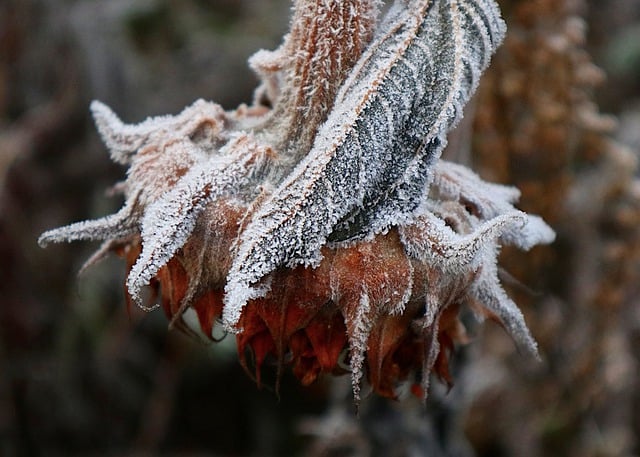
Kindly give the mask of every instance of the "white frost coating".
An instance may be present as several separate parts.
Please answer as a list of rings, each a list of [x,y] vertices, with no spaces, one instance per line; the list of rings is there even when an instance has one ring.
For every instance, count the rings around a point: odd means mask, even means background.
[[[132,269],[127,280],[127,287],[132,298],[140,304],[141,300],[140,291],[174,255],[186,242],[195,227],[198,217],[209,203],[223,196],[236,194],[249,184],[251,178],[262,166],[268,150],[257,143],[252,135],[236,134],[228,144],[220,150],[220,154],[213,156],[191,168],[172,189],[146,208],[141,225],[141,233],[143,244],[143,250]]]
[[[537,356],[537,347],[527,327],[521,312],[501,287],[497,273],[498,241],[504,241],[505,232],[521,249],[528,249],[534,245],[551,242],[555,233],[539,218],[516,210],[505,200],[490,199],[482,193],[489,189],[494,189],[505,198],[512,198],[506,187],[485,184],[475,175],[460,167],[460,171],[464,171],[464,177],[458,181],[443,179],[442,175],[434,181],[433,191],[443,198],[452,197],[457,201],[462,197],[468,201],[481,202],[480,211],[484,212],[482,220],[468,214],[469,221],[476,220],[476,226],[470,233],[461,235],[446,225],[442,217],[423,209],[412,223],[399,228],[401,240],[408,255],[441,271],[440,282],[428,291],[425,317],[427,325],[435,321],[435,310],[440,308],[438,290],[446,289],[448,283],[453,284],[457,281],[465,281],[465,277],[473,278],[467,289],[466,295],[468,300],[478,303],[496,316],[520,347]],[[468,275],[478,271],[478,278]],[[504,214],[493,214],[499,210],[505,210]]]
[[[506,330],[520,348],[525,350],[534,356],[539,357],[538,353],[537,344],[533,338],[527,326],[521,311],[518,307],[508,296],[501,286],[497,274],[497,266],[495,261],[483,266],[480,276],[471,286],[469,295],[477,300],[481,305],[495,314],[504,326]]]
[[[229,274],[225,297],[224,322],[231,328],[236,324],[256,282],[280,266],[300,264],[315,265],[320,259],[320,250],[343,217],[356,222],[343,227],[348,237],[361,232],[370,233],[372,225],[382,230],[413,211],[418,205],[428,182],[429,169],[439,156],[446,141],[444,136],[461,118],[463,108],[478,84],[479,75],[489,63],[488,58],[503,38],[504,26],[494,2],[434,0],[406,1],[399,0],[389,12],[373,41],[358,62],[338,93],[333,111],[319,131],[312,149],[258,211],[241,237],[238,251]],[[480,16],[488,20],[479,34],[476,22]],[[378,213],[382,215],[384,223],[375,220]],[[327,198],[330,189],[339,190]]]
[[[248,61],[250,67],[263,82],[254,92],[254,103],[259,104],[263,95],[266,95],[267,99],[273,104],[277,103],[280,94],[281,88],[282,71],[286,61],[286,57],[280,49],[272,51],[261,49],[253,54]]]
[[[231,252],[236,254],[227,278],[222,327],[240,333],[238,322],[246,302],[269,293],[273,272],[278,267],[317,266],[323,245],[338,250],[397,228],[408,268],[406,282],[372,259],[362,265],[370,275],[341,298],[340,276],[330,271],[331,299],[343,312],[347,327],[354,397],[359,401],[371,330],[386,316],[403,314],[412,297],[425,302],[411,302],[411,312],[420,312],[409,327],[424,339],[423,387],[428,388],[429,374],[439,353],[438,328],[441,315],[451,304],[476,304],[496,316],[521,346],[536,354],[536,347],[520,311],[500,286],[496,264],[500,245],[512,243],[523,249],[554,240],[554,232],[539,218],[514,209],[520,194],[516,188],[486,183],[467,168],[439,160],[449,132],[456,124],[506,30],[494,0],[396,0],[370,42],[380,1],[376,0],[300,0],[295,7],[292,31],[278,51],[258,51],[249,63],[263,79],[252,106],[225,113],[219,105],[199,100],[175,116],[152,117],[136,125],[126,125],[108,108],[96,100],[91,107],[99,131],[116,162],[130,165],[125,183],[120,187],[127,198],[124,207],[114,215],[45,232],[39,244],[82,239],[106,240],[89,264],[115,249],[138,248],[139,233],[143,248],[126,281],[130,296],[141,305],[141,290],[176,255],[188,271],[189,283],[174,317],[203,338],[216,336],[203,334],[197,313],[189,307],[195,294],[223,279],[225,264],[213,273],[211,250],[227,243],[232,221],[226,219],[220,198],[239,199],[246,213]],[[280,149],[276,160],[266,167],[266,158],[277,157],[271,147]]]
[[[442,160],[440,160],[433,168],[434,175],[432,184],[437,187],[439,195],[446,199],[457,200],[462,196],[467,194],[478,195],[477,199],[482,201],[479,202],[491,210],[488,215],[493,216],[505,211],[505,208],[511,208],[511,204],[517,202],[520,197],[520,191],[514,187],[491,183],[482,180],[478,175],[468,168],[462,165]]]
[[[350,324],[353,326],[353,330],[350,334],[349,339],[349,347],[351,375],[353,393],[356,404],[360,399],[360,385],[363,374],[363,369],[365,354],[367,350],[368,340],[372,327],[370,300],[366,288],[363,288],[355,316]]]
[[[125,189],[128,194],[124,207],[117,213],[97,220],[80,222],[44,233],[38,241],[43,246],[51,242],[86,240],[108,240],[96,257],[92,257],[91,262],[99,259],[112,241],[125,238],[140,232],[143,248],[127,279],[128,290],[135,301],[141,303],[140,291],[186,242],[194,229],[197,219],[208,203],[222,196],[241,194],[264,165],[266,159],[273,154],[271,149],[258,143],[252,134],[241,132],[221,134],[225,114],[219,105],[199,100],[177,115],[151,118],[137,125],[124,125],[108,107],[95,100],[91,106],[98,128],[114,159],[122,163],[132,163]],[[223,139],[229,140],[219,151],[213,146]],[[195,133],[198,141],[206,141],[201,145],[192,138]],[[181,169],[188,169],[185,175],[180,177]],[[205,130],[199,132],[199,128],[204,126]]]
[[[176,116],[170,115],[151,117],[138,124],[124,124],[110,108],[98,101],[93,101],[90,107],[98,130],[114,161],[123,164],[130,164],[133,155],[149,142],[152,136],[161,137],[165,134],[169,137],[187,137],[204,119],[219,124],[217,130],[221,129],[224,112],[219,105],[199,99]]]
[[[503,214],[511,213],[516,209],[512,206],[519,199],[520,193],[517,188],[485,182],[479,176],[467,168],[461,165],[441,160],[435,165],[432,186],[433,199],[437,201],[448,200],[475,205],[474,210],[479,221],[486,221]],[[502,235],[502,241],[506,244],[514,245],[523,250],[527,250],[536,245],[551,243],[555,238],[555,233],[540,217],[521,213],[524,220],[522,225],[507,228]]]
[[[430,197],[425,206],[440,211],[437,215],[423,207],[414,221],[399,229],[403,245],[410,256],[437,268],[444,273],[442,277],[454,282],[456,277],[462,280],[470,272],[479,272],[479,276],[468,285],[466,295],[470,301],[476,301],[496,316],[520,347],[537,356],[537,347],[527,327],[521,312],[501,287],[497,274],[498,242],[514,244],[524,250],[538,244],[551,243],[555,235],[552,229],[539,218],[517,210],[513,206],[519,196],[518,189],[484,182],[474,173],[460,165],[440,161],[435,167]],[[469,232],[457,233],[443,221],[455,207],[469,207],[465,214]],[[430,297],[428,291],[427,302],[428,321],[433,322],[435,318],[432,311],[439,305],[437,294]],[[447,202],[454,203],[454,206],[447,206]]]
[[[523,213],[526,217],[526,224],[517,232],[517,236],[514,236],[514,232],[509,232],[509,238],[505,239],[505,243],[509,243],[514,245],[523,250],[528,250],[539,244],[551,244],[555,239],[555,232],[549,225],[545,223],[541,217],[524,213]]]
[[[274,72],[281,70],[285,62],[285,56],[281,50],[272,51],[270,50],[260,49],[251,56],[249,57],[248,62],[250,67],[258,76],[265,77]]]
[[[120,163],[132,163],[134,156],[143,146],[153,145],[164,159],[166,178],[162,185],[170,188],[169,179],[173,177],[177,171],[178,163],[182,161],[184,167],[197,156],[206,156],[198,147],[189,140],[189,136],[196,131],[202,123],[206,123],[215,137],[222,127],[225,114],[220,105],[198,100],[175,116],[163,116],[150,118],[137,125],[125,125],[107,106],[97,101],[92,101],[91,108],[98,129],[114,160]],[[84,221],[60,228],[48,231],[41,235],[38,241],[41,247],[53,242],[84,240],[112,240],[125,238],[134,234],[139,230],[140,219],[142,210],[153,198],[157,177],[152,175],[147,183],[144,179],[132,183],[128,181],[124,187],[128,194],[124,207],[116,213],[96,220]],[[136,167],[145,169],[146,161],[157,161],[157,155],[146,155],[136,162]]]
[[[449,58],[452,71],[450,77],[444,72],[436,73],[436,80],[429,86],[429,90],[436,90],[446,84],[450,84],[442,94],[431,99],[423,99],[421,92],[408,92],[407,96],[413,96],[416,104],[431,106],[443,107],[441,111],[432,111],[437,117],[431,129],[418,130],[417,136],[423,137],[419,152],[409,163],[404,165],[404,172],[393,182],[389,184],[386,192],[378,192],[373,199],[378,201],[372,210],[367,209],[375,218],[369,224],[369,237],[401,222],[398,218],[409,209],[415,207],[415,203],[429,182],[432,164],[446,145],[446,133],[462,118],[462,108],[477,85],[480,74],[497,44],[502,40],[504,33],[504,24],[500,18],[498,9],[491,1],[481,9],[486,9],[484,16],[491,24],[489,30],[479,17],[478,9],[470,8],[467,2],[451,2],[451,12],[450,17],[455,45],[450,57],[440,53],[436,55],[436,62],[440,62],[444,68]],[[423,48],[427,45],[423,42],[417,40],[417,44],[429,61],[431,54]],[[427,125],[433,119],[427,116],[418,116],[417,124],[423,122]],[[445,10],[449,7],[441,3],[440,8]],[[441,82],[437,80],[441,75],[445,76]],[[481,49],[468,49],[478,45]],[[481,56],[484,48],[484,60]],[[416,135],[410,129],[409,134]],[[446,12],[442,16],[447,16]]]
[[[404,246],[409,256],[424,262],[429,265],[436,266],[445,273],[456,276],[468,271],[476,270],[480,265],[487,263],[495,263],[495,253],[497,246],[497,239],[504,231],[514,227],[523,227],[526,222],[526,214],[518,211],[513,211],[507,214],[501,215],[483,224],[470,234],[466,235],[459,235],[446,225],[444,221],[429,212],[417,217],[413,224],[408,228],[400,226],[399,231]]]
[[[68,242],[83,240],[104,240],[118,238],[122,238],[131,235],[137,231],[137,217],[135,214],[135,205],[133,200],[128,200],[123,208],[118,211],[117,213],[94,220],[82,221],[45,232],[38,238],[38,243],[42,248],[51,243]]]

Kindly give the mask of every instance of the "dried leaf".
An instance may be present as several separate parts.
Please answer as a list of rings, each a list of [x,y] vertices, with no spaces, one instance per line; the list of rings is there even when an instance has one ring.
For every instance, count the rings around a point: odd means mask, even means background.
[[[245,304],[262,293],[254,287],[260,279],[280,266],[317,265],[320,259],[320,249],[332,234],[334,240],[375,233],[400,222],[418,206],[429,180],[430,169],[446,143],[445,135],[461,119],[463,107],[475,89],[481,73],[504,34],[504,24],[493,1],[424,1],[397,1],[387,15],[374,39],[357,63],[337,95],[335,104],[325,124],[320,128],[312,149],[258,211],[241,237],[238,252],[229,274],[224,319],[229,328],[235,325]]]

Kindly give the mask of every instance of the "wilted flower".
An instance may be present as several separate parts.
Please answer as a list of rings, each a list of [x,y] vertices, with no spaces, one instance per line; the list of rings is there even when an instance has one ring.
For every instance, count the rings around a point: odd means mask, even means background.
[[[96,124],[115,161],[129,166],[126,182],[119,186],[127,200],[119,212],[101,219],[77,223],[42,234],[41,243],[90,239],[106,240],[102,248],[90,262],[113,250],[127,259],[129,299],[146,308],[142,288],[150,285],[172,323],[211,340],[218,324],[236,335],[241,363],[259,380],[263,363],[272,358],[280,368],[288,364],[304,385],[312,382],[322,373],[351,372],[356,399],[364,375],[377,393],[394,398],[398,384],[407,381],[426,395],[431,370],[449,382],[448,353],[466,335],[457,315],[462,306],[470,307],[478,317],[498,320],[524,349],[537,352],[520,312],[498,283],[496,259],[500,244],[513,244],[524,249],[553,240],[553,232],[542,220],[513,208],[520,193],[512,188],[486,183],[465,167],[440,160],[448,132],[456,125],[505,29],[493,0],[397,0],[382,19],[378,21],[378,0],[296,0],[290,33],[276,52],[260,51],[249,61],[262,80],[252,104],[226,113],[219,105],[199,100],[176,116],[151,118],[137,125],[124,125],[106,106],[94,101],[92,108]]]

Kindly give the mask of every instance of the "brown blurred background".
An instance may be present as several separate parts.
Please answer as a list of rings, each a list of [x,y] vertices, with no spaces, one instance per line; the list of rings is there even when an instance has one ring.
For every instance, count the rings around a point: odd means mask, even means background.
[[[107,103],[127,122],[138,122],[150,115],[176,113],[199,97],[216,101],[228,109],[249,101],[256,82],[245,59],[260,48],[275,49],[289,24],[289,0],[1,0],[0,13],[0,455],[204,455],[213,456],[364,455],[605,456],[640,455],[640,298],[640,185],[635,179],[640,141],[640,2],[636,0],[501,0],[510,35],[486,77],[470,112],[470,155],[461,156],[489,179],[517,185],[523,190],[522,208],[541,214],[559,231],[555,246],[522,255],[505,251],[504,268],[517,279],[511,288],[541,346],[543,361],[538,363],[516,353],[507,337],[496,325],[471,326],[474,341],[456,355],[456,384],[448,394],[436,386],[428,405],[410,399],[397,403],[368,398],[356,419],[348,394],[348,380],[326,381],[305,390],[287,376],[278,395],[267,387],[259,391],[238,365],[232,336],[210,348],[168,329],[162,313],[126,312],[123,293],[124,267],[119,259],[109,259],[77,278],[79,268],[97,246],[86,242],[39,249],[36,237],[46,229],[111,213],[122,203],[105,192],[125,171],[111,162],[93,127],[87,108],[93,98]]]

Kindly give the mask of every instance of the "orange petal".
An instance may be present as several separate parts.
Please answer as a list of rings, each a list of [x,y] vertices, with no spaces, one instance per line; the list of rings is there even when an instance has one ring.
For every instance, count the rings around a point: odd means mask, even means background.
[[[393,356],[395,351],[403,340],[410,336],[408,332],[411,316],[406,313],[404,315],[398,316],[386,316],[377,320],[376,324],[372,329],[368,342],[367,357],[369,381],[373,389],[381,395],[392,398],[396,397],[394,390],[396,384],[399,380],[401,369],[394,360]]]
[[[305,332],[313,348],[315,356],[323,372],[335,372],[338,367],[338,360],[347,343],[346,328],[342,316],[339,311],[333,307],[333,313],[327,315],[326,309],[310,322],[306,327]]]
[[[212,331],[215,320],[221,317],[223,305],[223,290],[209,290],[197,299],[191,307],[196,311],[201,328],[205,335],[212,339]]]

